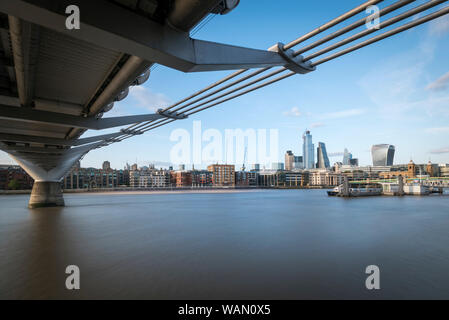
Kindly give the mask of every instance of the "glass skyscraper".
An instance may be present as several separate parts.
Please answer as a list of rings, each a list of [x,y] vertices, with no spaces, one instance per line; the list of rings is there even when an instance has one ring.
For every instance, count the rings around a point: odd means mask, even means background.
[[[373,145],[371,150],[372,154],[373,166],[392,166],[394,158],[395,148],[393,145],[385,144],[380,144],[376,145]]]
[[[344,151],[343,160],[343,165],[350,165],[351,159],[352,159],[352,155],[345,147]]]
[[[330,166],[330,164],[326,149],[325,145],[323,142],[319,142],[318,144],[317,153],[317,168],[329,168]]]
[[[315,167],[314,152],[314,145],[312,142],[312,135],[311,135],[309,130],[307,130],[303,135],[303,154],[304,168],[307,169],[311,169]]]

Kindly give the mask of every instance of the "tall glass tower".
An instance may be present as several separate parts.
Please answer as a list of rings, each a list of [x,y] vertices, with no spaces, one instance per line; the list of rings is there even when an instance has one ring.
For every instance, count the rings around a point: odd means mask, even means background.
[[[352,155],[345,147],[344,151],[343,160],[343,165],[350,165],[351,159],[352,159]]]
[[[330,166],[330,164],[326,149],[325,144],[326,143],[320,142],[318,143],[317,154],[317,168],[329,168]]]
[[[373,145],[371,149],[372,156],[373,162],[373,166],[392,166],[394,158],[395,148],[393,145],[385,144],[379,144],[377,145]]]
[[[310,169],[314,168],[314,162],[315,164],[314,155],[314,145],[312,142],[312,135],[311,135],[309,130],[307,130],[303,135],[303,154],[304,168],[306,169]]]

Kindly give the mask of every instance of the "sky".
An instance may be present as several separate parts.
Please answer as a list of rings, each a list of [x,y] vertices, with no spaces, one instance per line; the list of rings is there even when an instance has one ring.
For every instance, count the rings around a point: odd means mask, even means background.
[[[374,144],[387,143],[396,146],[395,164],[406,163],[412,159],[417,163],[449,163],[449,14],[436,20],[321,65],[312,73],[294,76],[259,90],[155,130],[89,153],[82,159],[82,167],[100,167],[104,160],[110,161],[113,168],[122,168],[127,162],[131,164],[165,166],[170,163],[170,152],[177,143],[169,138],[175,129],[183,129],[192,134],[194,121],[201,121],[202,130],[215,129],[224,135],[225,129],[278,129],[278,157],[283,162],[285,150],[292,150],[297,156],[302,154],[302,134],[307,128],[311,131],[315,145],[324,141],[332,163],[342,160],[343,149],[347,148],[362,165],[371,165],[370,147]],[[260,49],[266,49],[278,42],[287,43],[360,4],[362,0],[326,1],[277,1],[259,0],[256,5],[254,1],[241,1],[238,7],[227,15],[216,16],[193,37],[200,39]],[[115,116],[150,113],[161,107],[167,106],[228,75],[231,71],[186,73],[158,66],[144,85],[132,88],[128,97],[114,106],[107,116]],[[0,152],[0,163],[14,163],[8,155]],[[398,11],[402,12],[426,1],[417,1]],[[102,132],[87,132],[87,136],[117,131],[113,129]],[[388,0],[378,5],[382,8],[394,2]],[[363,14],[349,20],[346,24],[360,18]],[[391,18],[391,13],[380,20]],[[327,34],[337,29],[334,28],[322,34]],[[204,167],[206,163],[194,165]]]

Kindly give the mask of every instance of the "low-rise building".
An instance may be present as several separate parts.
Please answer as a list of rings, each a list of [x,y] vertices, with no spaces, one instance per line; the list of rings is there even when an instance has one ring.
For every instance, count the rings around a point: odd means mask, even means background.
[[[441,177],[449,177],[449,164],[440,164],[439,167],[439,173]]]
[[[105,169],[89,168],[82,168],[75,166],[64,178],[62,184],[63,189],[84,189],[88,188],[92,189],[103,188],[115,188],[121,186],[128,186],[131,174],[126,170]]]
[[[246,174],[248,174],[248,182],[249,186],[255,187],[259,185],[259,172],[257,171],[250,171]]]
[[[285,186],[285,174],[283,171],[271,170],[264,170],[259,172],[259,186],[266,187],[276,187]]]
[[[191,187],[192,185],[192,176],[191,172],[183,171],[177,171],[174,173],[175,179],[175,183],[176,187]]]
[[[239,171],[235,172],[235,185],[241,187],[245,187],[249,186],[249,172],[243,171]]]
[[[170,174],[168,171],[164,170],[155,170],[154,169],[150,170],[142,171],[139,176],[139,183],[138,187],[141,188],[163,188],[170,187]]]
[[[205,170],[195,170],[191,171],[192,182],[192,186],[195,187],[204,187],[211,186],[212,184],[212,172]]]
[[[215,164],[207,167],[208,171],[212,172],[212,178],[213,186],[227,186],[234,187],[235,185],[235,166],[233,165],[227,165]]]
[[[307,184],[308,180],[307,178],[309,173],[297,171],[292,171],[290,172],[285,172],[285,186],[290,187],[303,187]]]
[[[34,181],[32,177],[27,174],[20,166],[16,165],[0,165],[0,190],[12,190],[10,189],[22,190],[31,189],[33,185]]]
[[[337,186],[343,183],[345,175],[341,173],[337,173],[329,171],[323,171],[325,170],[318,171],[318,170],[309,173],[309,185],[312,186],[321,186],[326,187]]]

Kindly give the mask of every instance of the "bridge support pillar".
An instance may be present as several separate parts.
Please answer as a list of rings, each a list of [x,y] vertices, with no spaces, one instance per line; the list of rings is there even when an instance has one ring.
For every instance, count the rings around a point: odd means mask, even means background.
[[[63,206],[65,205],[64,201],[60,182],[50,181],[36,181],[34,184],[28,206],[30,208],[48,207]]]
[[[404,180],[402,175],[399,175],[398,178],[398,196],[403,196],[404,194]]]
[[[342,196],[344,197],[348,197],[350,196],[349,183],[347,175],[346,177],[345,175],[343,183]]]
[[[61,186],[61,182],[66,174],[70,171],[74,164],[85,154],[90,150],[99,145],[98,143],[88,144],[88,145],[60,151],[56,149],[55,154],[49,153],[44,153],[40,155],[36,155],[32,154],[32,158],[26,153],[21,153],[17,152],[9,153],[12,158],[35,180],[28,206],[30,208],[47,207],[64,206],[64,200]]]

